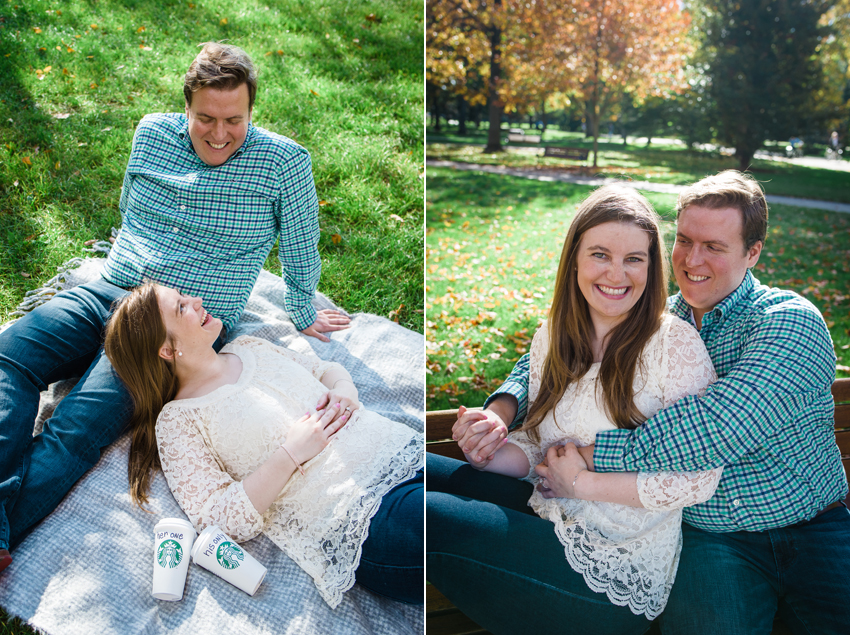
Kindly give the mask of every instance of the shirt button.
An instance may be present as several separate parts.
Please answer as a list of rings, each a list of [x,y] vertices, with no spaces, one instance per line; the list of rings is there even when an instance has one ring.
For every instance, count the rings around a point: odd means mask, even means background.
[[[738,506],[740,505],[740,501],[739,499],[735,499],[733,502],[733,505],[737,507]]]
[[[173,233],[179,233],[179,229],[177,227],[173,227],[172,229]]]
[[[180,208],[181,211],[185,211],[186,210],[186,206],[185,205],[181,205]]]

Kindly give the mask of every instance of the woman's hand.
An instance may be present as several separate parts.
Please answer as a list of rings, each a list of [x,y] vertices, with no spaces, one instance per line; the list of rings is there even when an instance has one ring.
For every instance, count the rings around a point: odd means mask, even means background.
[[[507,427],[498,415],[489,410],[477,411],[468,411],[464,406],[460,406],[458,413],[458,418],[452,429],[453,438],[457,442],[470,464],[481,469],[488,464],[503,445],[508,432]]]
[[[297,421],[289,428],[284,445],[290,454],[292,459],[300,465],[315,457],[326,447],[333,437],[345,424],[350,418],[348,413],[342,412],[340,406],[333,406],[310,414],[306,414]]]
[[[337,418],[347,414],[349,419],[353,413],[359,407],[358,394],[352,382],[340,380],[337,388],[332,389],[323,395],[319,400],[316,406],[316,411],[328,408],[336,411]]]
[[[574,486],[580,473],[587,470],[587,464],[573,443],[568,443],[564,446],[553,446],[547,452],[545,460],[534,468],[540,479],[537,489],[544,498],[576,498]]]

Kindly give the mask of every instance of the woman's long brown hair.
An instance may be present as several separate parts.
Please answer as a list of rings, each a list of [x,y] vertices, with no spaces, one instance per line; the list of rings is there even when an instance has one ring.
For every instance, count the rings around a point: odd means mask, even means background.
[[[550,341],[543,369],[539,394],[531,406],[522,429],[528,431],[534,440],[540,440],[537,428],[549,411],[553,411],[569,386],[583,377],[594,363],[591,343],[593,331],[588,304],[578,285],[576,274],[578,250],[582,237],[587,230],[604,223],[613,222],[633,224],[646,231],[650,238],[648,271],[646,288],[628,316],[609,333],[599,373],[605,411],[618,428],[634,428],[644,420],[634,401],[634,380],[644,346],[658,329],[666,305],[668,270],[664,245],[660,238],[659,217],[645,198],[634,190],[621,186],[605,186],[593,192],[580,206],[571,224],[562,250],[548,323]]]
[[[131,499],[140,506],[147,502],[152,469],[160,467],[155,430],[156,420],[164,405],[173,399],[177,392],[178,383],[170,364],[159,356],[159,350],[169,337],[160,313],[155,283],[148,282],[137,288],[118,302],[107,324],[104,349],[115,370],[128,389],[133,399],[134,409],[130,424],[131,438],[128,472]]]

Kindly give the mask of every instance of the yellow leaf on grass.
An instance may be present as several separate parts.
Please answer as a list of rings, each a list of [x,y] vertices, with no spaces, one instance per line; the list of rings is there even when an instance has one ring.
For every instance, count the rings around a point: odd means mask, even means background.
[[[392,214],[388,217],[399,222],[404,222],[404,219],[399,216],[395,214]]]
[[[313,95],[318,96],[320,95],[315,91],[311,89],[310,90],[310,91]]]
[[[89,26],[93,29],[98,29],[98,25],[96,24],[92,24]]]
[[[325,206],[330,204],[329,202],[324,200],[320,200],[318,204],[320,205],[318,206]]]
[[[23,163],[29,166],[32,166],[32,162],[30,158],[31,157],[26,156],[28,157],[23,157],[22,160]]]
[[[145,31],[145,26],[141,26],[137,29],[137,33],[140,33]]]
[[[55,165],[55,170],[59,170],[61,166],[61,164],[58,160]]]
[[[340,234],[333,234],[331,238],[334,245],[335,244],[339,244],[342,240],[342,238]]]
[[[35,33],[38,34],[42,33],[42,30],[38,27],[32,27]]]
[[[97,88],[97,84],[94,82],[93,81],[90,85],[91,90],[92,89],[96,89]]]
[[[225,26],[223,25],[227,25],[228,21],[228,19],[226,18],[222,18],[220,21],[220,25]]]

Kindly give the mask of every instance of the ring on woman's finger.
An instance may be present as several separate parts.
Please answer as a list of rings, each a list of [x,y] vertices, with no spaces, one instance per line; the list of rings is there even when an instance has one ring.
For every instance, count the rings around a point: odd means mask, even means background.
[[[347,412],[351,412],[352,410],[351,406],[346,406],[345,411]]]

